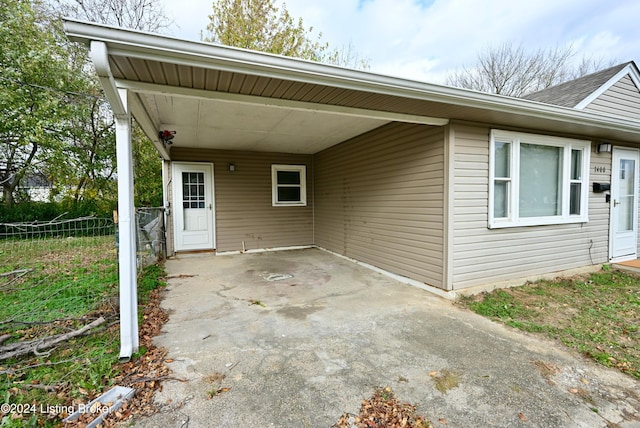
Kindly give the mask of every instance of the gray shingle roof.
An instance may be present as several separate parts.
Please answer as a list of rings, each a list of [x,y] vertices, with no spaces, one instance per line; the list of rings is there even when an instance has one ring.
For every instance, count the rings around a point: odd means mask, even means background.
[[[526,95],[523,98],[534,101],[550,104],[573,108],[603,85],[631,62],[626,62],[579,78],[574,80],[550,87],[534,93]]]

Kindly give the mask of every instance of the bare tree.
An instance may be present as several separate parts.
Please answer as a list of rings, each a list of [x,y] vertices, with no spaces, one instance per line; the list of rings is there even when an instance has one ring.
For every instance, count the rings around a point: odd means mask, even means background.
[[[61,0],[60,2],[68,8],[68,13],[78,18],[109,25],[132,29],[159,33],[173,25],[173,21],[167,17],[161,3],[157,0]]]
[[[575,56],[572,45],[564,48],[558,47],[551,49],[539,49],[535,51],[528,51],[521,45],[514,45],[511,41],[495,47],[490,47],[478,55],[476,64],[469,68],[465,66],[448,77],[446,83],[450,85],[485,92],[515,97],[520,97],[572,79],[577,78],[598,70],[604,66],[602,61],[585,58],[575,67],[572,61]]]

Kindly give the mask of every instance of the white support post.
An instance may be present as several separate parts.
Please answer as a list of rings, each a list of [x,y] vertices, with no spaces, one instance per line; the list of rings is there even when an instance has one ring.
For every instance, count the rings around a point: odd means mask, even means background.
[[[116,115],[116,142],[118,189],[119,247],[119,280],[120,302],[120,334],[121,342],[120,359],[129,359],[133,353],[138,351],[139,345],[137,301],[137,270],[136,247],[136,228],[133,185],[133,167],[131,133],[131,119],[127,99],[127,90],[119,89],[118,94],[126,110],[126,115]]]

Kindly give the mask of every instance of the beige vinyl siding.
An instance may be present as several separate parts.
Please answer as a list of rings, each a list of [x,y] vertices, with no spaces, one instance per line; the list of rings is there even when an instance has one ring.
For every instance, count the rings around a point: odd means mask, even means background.
[[[640,91],[628,74],[607,90],[587,106],[584,110],[589,112],[602,113],[617,116],[624,116],[640,120]]]
[[[315,244],[332,251],[407,277],[438,287],[443,287],[443,231],[444,129],[419,125],[392,123],[315,154],[314,159],[315,187]]]
[[[452,285],[455,290],[478,285],[485,285],[501,281],[508,281],[606,262],[608,257],[608,206],[603,193],[597,194],[589,191],[589,223],[488,229],[489,127],[455,124],[454,128],[456,138],[454,149],[454,185]],[[611,154],[596,154],[592,145],[590,173],[590,190],[594,181],[610,183]],[[595,173],[595,165],[606,167],[606,173]]]
[[[214,166],[214,180],[217,252],[242,250],[244,241],[245,250],[307,245],[313,245],[313,236],[312,159],[311,155],[302,155],[273,153],[186,149],[174,148],[171,153],[174,161],[195,161],[212,162]],[[307,165],[307,206],[272,207],[271,164]],[[231,162],[236,166],[236,172],[230,172],[228,166]]]

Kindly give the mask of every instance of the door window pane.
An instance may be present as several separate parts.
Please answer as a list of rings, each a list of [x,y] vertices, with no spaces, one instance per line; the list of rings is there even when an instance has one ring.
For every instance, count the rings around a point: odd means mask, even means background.
[[[634,178],[635,170],[635,161],[631,159],[620,159],[620,195],[633,195],[634,191],[635,177]]]
[[[635,186],[635,160],[631,159],[620,159],[620,166],[619,189],[618,202],[619,200],[618,212],[618,231],[631,231],[634,229],[633,220],[634,208]]]
[[[205,207],[205,194],[204,173],[200,172],[190,172],[192,173],[183,172],[182,177],[183,183],[182,187],[183,191],[183,208],[188,209],[197,209]]]
[[[520,217],[559,216],[562,212],[562,189],[561,185],[562,177],[561,170],[563,149],[559,147],[520,143],[520,177],[519,192],[519,211]]]
[[[631,196],[621,196],[618,207],[618,231],[620,232],[633,230],[633,217],[634,209],[633,202],[634,198],[632,194]]]

